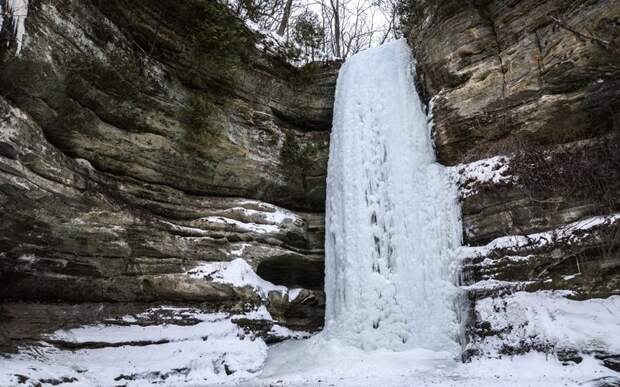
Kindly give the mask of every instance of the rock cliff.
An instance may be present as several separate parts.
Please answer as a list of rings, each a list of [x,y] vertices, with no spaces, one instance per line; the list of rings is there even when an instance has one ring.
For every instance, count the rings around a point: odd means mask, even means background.
[[[579,300],[620,295],[620,225],[617,214],[620,210],[620,66],[620,3],[611,1],[451,1],[417,0],[406,3],[408,36],[418,62],[418,88],[429,102],[434,124],[434,137],[439,160],[453,167],[462,191],[464,239],[462,279],[471,304],[469,323],[469,353],[486,353],[494,339],[502,345],[493,346],[493,353],[519,353],[534,349],[551,351],[559,354],[596,353],[603,359],[613,355],[593,344],[546,341],[543,333],[519,336],[520,323],[506,311],[506,324],[499,324],[491,318],[490,303],[494,303],[496,315],[528,297],[510,298],[515,291],[538,292],[551,298],[560,295]],[[557,309],[548,313],[551,318],[561,320]]]
[[[24,324],[32,326],[27,339],[59,326],[46,318],[63,314],[71,326],[146,308],[145,303],[165,304],[206,303],[210,309],[246,309],[266,304],[273,318],[287,326],[311,331],[321,326],[323,317],[323,221],[326,162],[334,92],[338,64],[314,64],[297,69],[261,45],[262,35],[251,31],[219,5],[201,1],[176,2],[140,1],[42,1],[30,2],[20,54],[10,28],[2,29],[8,43],[0,49],[0,210],[0,298],[4,299],[2,344],[9,348],[23,340]],[[218,270],[232,270],[236,267],[213,266],[212,262],[231,262],[242,256],[250,267],[247,277],[256,270],[264,279],[299,291],[276,290],[259,292],[255,282],[217,279]],[[27,308],[10,302],[47,302]],[[102,316],[91,311],[101,302]],[[194,271],[204,265],[213,270]]]

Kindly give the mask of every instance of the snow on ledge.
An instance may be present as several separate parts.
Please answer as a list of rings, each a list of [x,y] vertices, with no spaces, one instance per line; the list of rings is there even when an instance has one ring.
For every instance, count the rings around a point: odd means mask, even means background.
[[[203,262],[186,273],[190,278],[210,280],[214,282],[229,284],[235,287],[244,287],[248,286],[255,290],[262,298],[267,298],[270,292],[275,291],[284,294],[288,294],[289,300],[294,300],[301,293],[301,289],[293,289],[289,290],[286,286],[276,285],[261,278],[245,260],[240,257],[229,262]]]
[[[509,158],[505,156],[497,156],[490,158],[481,160],[466,164],[459,164],[448,169],[452,180],[457,187],[461,198],[466,198],[477,193],[477,186],[484,184],[507,184],[514,181],[514,177],[508,174],[509,168]]]
[[[559,228],[538,233],[526,235],[516,235],[501,237],[494,240],[483,246],[464,246],[460,247],[457,253],[457,257],[462,260],[471,258],[488,256],[492,251],[505,249],[514,250],[522,248],[539,248],[557,242],[567,243],[568,244],[575,243],[589,235],[580,233],[604,225],[610,225],[620,221],[620,214],[611,214],[613,215],[591,217],[565,225]]]
[[[273,322],[269,335],[281,338],[299,339],[308,337],[310,332],[294,331],[275,323],[265,306],[244,313],[234,314],[219,312],[213,313],[190,307],[161,306],[148,309],[143,313],[107,320],[103,323],[65,330],[59,330],[45,337],[46,341],[35,347],[22,347],[18,354],[0,357],[0,386],[26,385],[33,386],[44,380],[43,385],[68,385],[77,387],[122,385],[134,387],[152,385],[176,386],[183,385],[237,385],[241,382],[255,378],[261,371],[267,355],[267,345],[263,339],[250,333],[235,323],[235,319],[266,320]],[[63,350],[54,346],[61,343],[77,345],[79,350]]]
[[[274,324],[269,333],[270,334],[279,337],[284,337],[296,340],[310,338],[313,334],[309,332],[305,331],[294,331],[286,327],[280,325]]]
[[[210,225],[220,225],[226,228],[230,228],[236,232],[254,232],[260,234],[272,234],[277,233],[281,228],[277,225],[271,224],[267,224],[247,223],[233,219],[221,216],[212,216],[199,219],[198,218],[198,222],[204,222]]]
[[[144,342],[156,342],[161,341],[178,342],[186,340],[200,339],[207,336],[212,339],[216,337],[220,338],[232,334],[236,334],[240,332],[227,318],[227,314],[223,313],[204,314],[195,312],[189,309],[176,308],[177,316],[168,320],[165,324],[144,326],[136,325],[110,325],[102,324],[83,326],[78,328],[57,331],[48,336],[49,339],[76,343],[101,342],[107,343]],[[174,323],[188,318],[195,318],[201,321],[194,325],[175,325]],[[121,319],[126,322],[136,322],[138,316],[125,316]],[[165,307],[160,309],[166,311]]]
[[[482,280],[470,285],[463,286],[459,287],[464,290],[471,291],[496,290],[504,289],[511,290],[521,290],[527,285],[535,281],[519,282],[507,281],[492,279],[488,279],[486,280]]]
[[[278,225],[286,223],[295,223],[299,225],[300,221],[303,225],[303,219],[292,212],[283,208],[271,205],[267,205],[267,203],[261,203],[266,210],[258,210],[242,207],[234,207],[228,210],[234,213],[238,213],[245,218],[258,219],[268,224]]]
[[[68,330],[59,330],[45,338],[51,343],[63,342],[82,345],[84,349],[64,350],[45,344],[31,348],[21,348],[18,354],[0,358],[0,386],[19,385],[25,376],[28,382],[24,385],[37,385],[40,380],[48,380],[43,385],[97,386],[122,385],[136,387],[156,384],[165,386],[219,384],[236,385],[241,381],[253,378],[260,372],[267,355],[267,346],[261,338],[245,332],[243,328],[233,322],[233,318],[243,317],[247,319],[262,318],[272,320],[265,308],[233,316],[226,313],[209,313],[199,309],[161,306],[149,309],[141,314],[124,316],[117,320],[111,320],[103,324],[90,325]],[[156,325],[140,325],[141,319],[146,322],[161,321]]]
[[[611,353],[620,353],[620,296],[614,296],[604,299],[593,299],[578,301],[565,298],[568,292],[558,291],[543,291],[535,293],[519,292],[499,298],[487,298],[477,301],[476,308],[477,320],[489,322],[493,331],[502,332],[497,336],[488,336],[481,341],[481,348],[485,354],[497,354],[505,344],[516,347],[529,345],[535,348],[576,349],[586,352],[601,351]]]

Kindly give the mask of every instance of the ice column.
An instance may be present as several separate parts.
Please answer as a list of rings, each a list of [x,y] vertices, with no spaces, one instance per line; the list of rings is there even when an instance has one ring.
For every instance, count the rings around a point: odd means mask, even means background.
[[[338,77],[328,172],[326,214],[326,335],[366,349],[387,348],[398,350],[417,347],[435,350],[452,350],[457,348],[458,326],[454,304],[457,295],[451,265],[454,250],[460,245],[461,229],[456,191],[445,168],[436,162],[427,119],[414,85],[414,61],[404,39],[356,54],[346,61]]]

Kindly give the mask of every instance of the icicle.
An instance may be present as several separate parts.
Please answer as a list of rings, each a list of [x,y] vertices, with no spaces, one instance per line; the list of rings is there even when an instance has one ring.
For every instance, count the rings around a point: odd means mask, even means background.
[[[3,27],[4,21],[8,19],[12,20],[12,25],[13,33],[17,45],[17,49],[16,53],[19,54],[21,50],[25,33],[25,22],[28,12],[28,0],[6,0],[0,3],[0,31]],[[7,45],[11,43],[8,41]]]

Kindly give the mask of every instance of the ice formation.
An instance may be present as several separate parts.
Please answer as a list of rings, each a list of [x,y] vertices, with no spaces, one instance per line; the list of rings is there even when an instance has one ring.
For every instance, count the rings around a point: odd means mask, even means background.
[[[414,86],[414,62],[405,40],[399,40],[379,47],[362,52],[348,59],[339,73],[328,170],[326,233],[326,336],[366,349],[384,348],[398,350],[421,348],[436,350],[454,350],[457,345],[455,338],[458,328],[455,306],[457,290],[453,280],[451,263],[455,251],[460,245],[460,223],[456,189],[450,179],[446,168],[436,162],[426,115]]]
[[[3,27],[3,24],[6,17],[10,17],[12,20],[12,27],[17,45],[17,54],[19,54],[21,50],[25,31],[25,20],[27,16],[28,8],[28,0],[6,0],[3,7],[0,1],[0,31]]]

